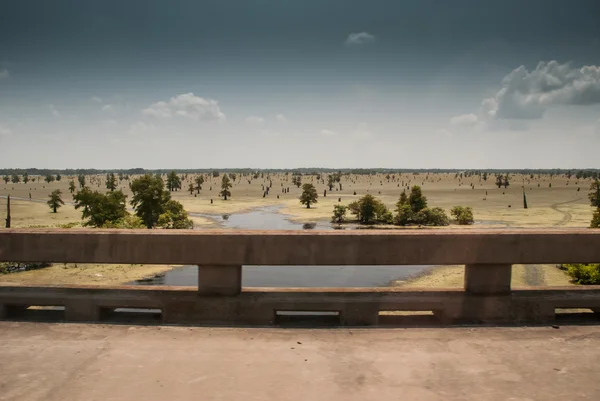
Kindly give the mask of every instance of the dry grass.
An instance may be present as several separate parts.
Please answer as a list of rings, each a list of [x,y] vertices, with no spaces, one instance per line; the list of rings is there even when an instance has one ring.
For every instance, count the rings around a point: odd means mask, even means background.
[[[592,217],[592,208],[588,205],[587,194],[591,181],[542,176],[531,179],[527,176],[513,175],[511,179],[512,185],[505,189],[496,189],[492,175],[485,181],[472,177],[460,180],[452,174],[404,174],[397,176],[396,182],[386,180],[385,175],[360,176],[352,175],[342,177],[343,190],[330,190],[313,176],[303,176],[303,182],[311,182],[316,186],[319,194],[318,203],[307,209],[298,202],[301,190],[291,184],[291,175],[277,174],[270,175],[273,185],[269,195],[263,198],[263,186],[269,183],[266,173],[264,178],[252,179],[250,184],[247,177],[238,178],[231,189],[232,197],[225,202],[219,196],[221,177],[207,179],[199,196],[185,191],[172,192],[173,199],[180,201],[188,212],[219,215],[226,213],[233,213],[270,205],[282,205],[281,211],[299,221],[330,220],[334,203],[346,205],[367,193],[374,194],[392,209],[405,186],[421,185],[430,205],[442,207],[448,211],[454,205],[472,206],[478,227],[501,227],[505,225],[521,227],[550,227],[559,225],[569,227],[587,227]],[[44,203],[53,189],[62,189],[64,201],[72,200],[68,188],[69,177],[63,177],[62,181],[50,183],[0,184],[0,194],[13,196],[13,227],[24,227],[35,225],[51,226],[80,220],[80,213],[67,204],[54,215]],[[105,190],[104,176],[87,177],[91,189]],[[194,216],[193,221],[199,226],[208,226],[216,224],[209,219]],[[522,185],[524,177],[529,207],[523,210]],[[119,183],[125,194],[131,196],[127,181]],[[181,186],[185,189],[195,176],[190,174]],[[35,201],[22,201],[14,198],[29,198],[29,192]],[[3,197],[0,201],[0,210],[4,211],[6,201]],[[281,189],[290,187],[290,193],[283,193]],[[322,196],[327,188],[327,197]],[[475,189],[470,188],[472,182]]]
[[[73,284],[90,285],[111,285],[124,284],[136,280],[150,277],[170,270],[177,266],[163,265],[135,265],[113,264],[55,264],[49,267],[37,270],[26,271],[0,275],[0,281],[7,283],[17,283],[33,285],[44,285],[48,284],[59,285],[69,285]]]

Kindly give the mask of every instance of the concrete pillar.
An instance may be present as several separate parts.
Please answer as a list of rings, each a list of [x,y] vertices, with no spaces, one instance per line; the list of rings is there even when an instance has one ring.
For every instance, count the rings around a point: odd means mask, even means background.
[[[511,292],[511,280],[512,264],[466,264],[465,269],[464,289],[467,293],[480,295],[507,294]]]
[[[198,292],[203,295],[213,295],[234,296],[241,293],[242,265],[213,265],[209,266],[205,265],[198,265]]]
[[[65,304],[65,321],[71,321],[96,322],[100,320],[100,309],[95,303],[88,301],[79,299],[75,299]]]

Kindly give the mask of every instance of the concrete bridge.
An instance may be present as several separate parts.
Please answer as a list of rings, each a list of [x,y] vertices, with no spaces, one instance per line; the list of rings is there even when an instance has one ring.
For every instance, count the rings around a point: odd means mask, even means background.
[[[15,229],[0,231],[0,261],[153,264],[198,264],[198,287],[136,286],[38,286],[0,284],[0,318],[20,317],[30,306],[63,306],[65,321],[110,321],[116,309],[127,308],[154,310],[160,322],[177,324],[240,325],[268,325],[277,324],[299,312],[325,313],[336,324],[350,326],[372,326],[390,322],[384,311],[430,311],[441,323],[532,323],[553,322],[557,308],[588,308],[600,312],[600,286],[558,288],[512,289],[511,284],[511,264],[562,263],[600,263],[600,231],[583,229],[545,230],[482,230],[298,231],[216,231]],[[400,265],[440,265],[445,264],[465,264],[465,282],[463,290],[408,290],[400,288],[310,288],[241,288],[244,265]]]

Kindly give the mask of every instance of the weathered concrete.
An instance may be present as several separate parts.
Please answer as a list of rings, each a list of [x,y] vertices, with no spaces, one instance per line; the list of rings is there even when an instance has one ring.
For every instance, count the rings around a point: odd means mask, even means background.
[[[200,265],[198,268],[198,293],[205,295],[215,295],[232,296],[237,295],[241,292],[242,276],[242,265],[222,266],[210,266]]]
[[[237,296],[200,295],[194,287],[147,287],[125,286],[103,287],[86,286],[52,287],[34,287],[0,284],[0,310],[6,309],[8,319],[20,318],[24,306],[64,306],[66,321],[107,321],[106,313],[118,308],[133,308],[158,309],[162,312],[162,321],[166,323],[183,324],[246,325],[274,325],[277,311],[306,311],[339,312],[339,324],[348,326],[379,325],[379,311],[431,311],[445,324],[470,322],[483,323],[550,322],[554,320],[556,308],[600,308],[600,286],[573,287],[532,290],[515,290],[508,294],[490,295],[477,295],[456,289],[439,291],[392,288],[348,289],[283,289],[277,288],[245,289]]]
[[[465,266],[464,285],[465,291],[470,293],[483,295],[488,294],[508,294],[511,289],[511,283],[512,265],[508,264],[468,264]]]
[[[119,230],[1,229],[0,234],[0,261],[29,262],[43,261],[52,262],[96,263],[234,265],[338,265],[475,264],[590,263],[600,262],[600,230],[573,229],[537,230],[367,230],[345,231],[245,231],[209,230],[195,231],[173,230]]]
[[[549,401],[600,400],[600,385],[597,369],[600,358],[600,328],[592,326],[513,328],[395,329],[368,330],[350,329],[326,330],[235,329],[172,327],[139,327],[69,324],[35,324],[0,322],[0,400],[38,401],[89,400],[204,400],[267,400],[280,401],[303,400],[320,401],[343,400],[480,401],[532,400]]]

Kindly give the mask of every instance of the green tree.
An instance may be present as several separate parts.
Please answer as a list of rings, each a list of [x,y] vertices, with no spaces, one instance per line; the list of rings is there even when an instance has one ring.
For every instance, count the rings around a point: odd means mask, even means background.
[[[61,181],[62,177],[60,173],[57,173],[56,176],[56,181]]]
[[[300,197],[300,203],[304,205],[309,209],[311,204],[317,203],[318,194],[314,185],[309,183],[305,183],[302,187],[303,192],[302,193]]]
[[[431,226],[445,226],[449,225],[449,219],[444,210],[438,207],[432,208],[424,208],[415,214],[413,218],[414,223],[422,225]]]
[[[76,188],[74,180],[71,179],[69,182],[69,190],[72,195],[76,189]]]
[[[229,175],[231,179],[231,180],[235,182],[235,181],[237,177],[238,176],[234,173],[230,173]]]
[[[164,212],[160,215],[157,222],[157,226],[168,229],[189,229],[193,228],[193,224],[192,220],[188,218],[188,214],[180,203],[174,200],[169,200],[164,204],[163,208]]]
[[[48,183],[50,183],[54,181],[55,179],[53,175],[50,174],[46,175],[46,176],[44,180]]]
[[[227,174],[224,174],[222,178],[221,188],[220,195],[221,196],[226,200],[230,197],[231,197],[231,193],[229,190],[232,186],[232,185],[229,178]]]
[[[414,213],[418,213],[421,210],[427,207],[427,199],[422,193],[420,186],[412,186],[410,194],[408,198],[408,204],[410,205],[411,209]]]
[[[399,210],[402,206],[407,205],[408,205],[408,198],[404,189],[400,196],[398,201],[396,204],[397,210]]]
[[[170,200],[170,193],[164,190],[164,184],[162,178],[147,174],[132,181],[130,185],[133,195],[131,202],[137,216],[141,218],[147,228],[153,228],[157,223],[160,215],[164,213],[164,204]]]
[[[593,216],[590,226],[592,228],[600,228],[600,207],[598,207],[594,213]]]
[[[204,182],[204,178],[203,175],[199,175],[195,177],[196,188],[197,194],[199,194],[201,189]]]
[[[20,177],[18,175],[14,174],[13,174],[11,178],[12,183],[19,183],[20,181]]]
[[[391,223],[392,219],[392,215],[384,204],[371,195],[367,194],[357,201],[350,203],[348,207],[352,214],[356,215],[358,221],[362,224],[371,224],[379,222],[384,223]]]
[[[167,189],[172,192],[172,191],[176,191],[181,188],[181,178],[177,175],[175,171],[171,171],[167,176]]]
[[[25,184],[28,183],[29,179],[28,173],[24,173],[23,176],[23,181]]]
[[[52,192],[49,196],[50,199],[46,202],[53,211],[53,213],[57,213],[57,209],[64,205],[64,201],[61,198],[61,191],[58,189]]]
[[[495,185],[500,189],[503,184],[503,179],[502,175],[497,175]]]
[[[409,203],[399,204],[396,210],[397,213],[393,222],[397,225],[404,226],[411,224],[413,221],[413,213]]]
[[[332,222],[337,223],[343,223],[345,219],[345,216],[347,211],[347,207],[343,205],[334,205],[332,220]]]
[[[191,181],[188,187],[188,191],[190,192],[190,195],[192,195],[195,189],[194,183],[192,182]]]
[[[86,180],[84,175],[83,174],[79,174],[78,176],[78,180],[80,188],[84,188],[86,183]]]
[[[93,191],[87,187],[83,188],[73,196],[75,209],[82,209],[82,220],[88,219],[82,225],[94,227],[105,227],[114,224],[128,216],[126,209],[126,196],[119,190],[104,194],[97,191]]]
[[[588,195],[590,202],[592,207],[600,208],[600,182],[597,178],[590,186],[590,191]]]
[[[10,177],[7,175],[6,174],[3,178],[3,179],[6,185],[10,180]]]
[[[471,207],[458,206],[454,206],[451,210],[450,214],[455,218],[459,225],[469,225],[474,223],[474,218],[473,213]]]
[[[106,175],[106,188],[110,190],[110,191],[114,191],[117,187],[117,180],[114,173],[111,172]]]

